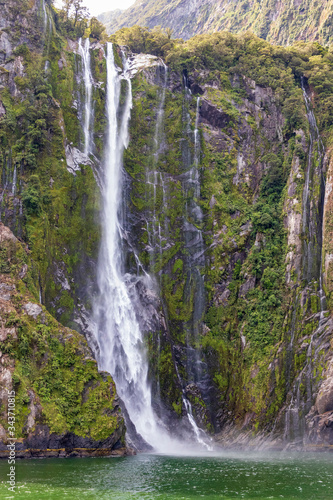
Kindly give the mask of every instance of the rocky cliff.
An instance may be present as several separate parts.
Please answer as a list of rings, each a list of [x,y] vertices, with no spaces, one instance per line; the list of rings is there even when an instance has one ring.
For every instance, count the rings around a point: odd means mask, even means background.
[[[324,182],[331,163],[330,142],[331,118],[326,109],[333,88],[327,83],[331,70],[331,54],[314,44],[307,45],[305,50],[276,48],[248,34],[238,37],[228,34],[198,37],[165,51],[167,68],[161,60],[152,67],[133,75],[134,106],[130,123],[131,140],[124,159],[128,178],[126,205],[128,225],[128,267],[133,273],[138,266],[132,248],[146,269],[156,277],[155,290],[160,290],[160,301],[152,300],[144,292],[144,276],[135,285],[145,307],[155,311],[154,323],[141,323],[148,336],[152,378],[157,407],[160,401],[176,414],[185,415],[182,397],[185,391],[198,424],[210,431],[221,433],[219,438],[224,445],[247,442],[256,433],[257,444],[266,440],[280,448],[291,442],[295,446],[330,446],[332,441],[331,427],[331,341],[332,337],[329,232],[330,181]],[[135,28],[129,44],[135,49]]]
[[[331,139],[333,120],[332,52],[313,42],[286,48],[276,47],[248,33],[238,36],[226,32],[196,37],[185,43],[171,41],[165,34],[133,29],[118,34],[113,40],[127,47],[114,46],[114,57],[121,73],[126,56],[133,95],[128,147],[125,152],[121,234],[127,289],[146,343],[154,409],[175,435],[191,409],[198,426],[216,435],[223,444],[247,443],[254,434],[258,443],[268,441],[281,448],[288,445],[329,448],[332,444],[332,265],[331,220],[332,176]],[[106,127],[106,65],[104,44],[90,37],[91,97],[91,154],[85,154],[85,98],[82,45],[60,34],[56,13],[47,5],[28,4],[25,16],[6,14],[2,33],[1,94],[1,207],[2,233],[19,248],[13,253],[6,244],[1,246],[2,292],[4,297],[2,350],[6,372],[3,388],[15,386],[20,404],[22,448],[35,447],[36,440],[57,448],[111,448],[120,444],[124,430],[112,381],[107,374],[98,374],[82,333],[95,354],[99,352],[92,329],[92,302],[96,294],[96,265],[100,236],[100,195]],[[119,114],[123,113],[125,87],[121,85]],[[137,53],[145,49],[143,39],[156,55]]]
[[[124,11],[118,10],[101,14],[99,18],[106,26],[109,33],[114,33],[121,28],[137,25],[151,28],[158,26],[165,28],[172,28],[174,37],[186,39],[198,34],[212,33],[225,30],[235,33],[250,31],[262,38],[276,44],[288,45],[301,40],[305,41],[316,40],[323,44],[330,43],[332,35],[332,0],[321,1],[317,0],[282,0],[277,2],[273,0],[258,1],[254,0],[201,0],[197,1],[187,0],[175,0],[171,2],[148,0],[143,1],[137,0],[133,5]]]
[[[1,225],[0,232],[1,357],[1,455],[7,454],[7,391],[16,391],[16,422],[17,452],[22,456],[55,456],[95,454],[104,455],[126,452],[124,445],[125,426],[121,414],[114,384],[109,374],[99,372],[86,341],[81,334],[64,326],[80,329],[84,319],[83,311],[90,284],[90,272],[94,265],[92,256],[97,254],[99,229],[97,217],[98,192],[91,161],[72,145],[82,142],[80,119],[83,92],[80,86],[80,68],[74,52],[66,49],[68,43],[57,31],[54,14],[49,5],[42,2],[13,2],[6,2],[1,14],[0,64],[1,161],[0,213]],[[103,59],[97,56],[95,72],[103,74]]]
[[[120,455],[126,452],[124,437],[125,429],[114,384],[109,374],[98,372],[97,365],[83,336],[77,332],[64,327],[56,321],[38,301],[37,296],[35,271],[27,247],[19,241],[7,227],[0,223],[1,262],[0,273],[0,322],[1,361],[0,372],[1,424],[0,457],[6,457],[9,452],[7,445],[12,434],[8,432],[8,401],[16,401],[11,406],[14,416],[16,457],[75,456],[97,456]]]

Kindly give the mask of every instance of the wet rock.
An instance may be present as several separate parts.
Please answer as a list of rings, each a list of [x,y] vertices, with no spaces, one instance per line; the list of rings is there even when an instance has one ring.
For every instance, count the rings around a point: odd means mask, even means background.
[[[36,320],[38,316],[42,313],[42,307],[37,304],[36,304],[29,302],[23,306],[23,308],[28,315],[32,317]]]
[[[6,110],[1,100],[0,101],[0,118],[4,116],[6,114]]]
[[[18,275],[20,279],[24,279],[28,271],[28,265],[26,264],[24,264],[19,272],[19,275]]]
[[[11,291],[12,293],[15,289],[15,286],[11,284],[4,283],[0,283],[0,299],[2,300],[9,301],[11,297]]]
[[[204,93],[204,91],[201,86],[196,83],[191,84],[191,81],[190,83],[190,89],[192,93],[192,94],[197,95],[203,95]]]
[[[246,281],[246,282],[241,285],[239,290],[239,294],[241,297],[245,297],[250,290],[254,289],[256,281],[256,278],[253,276],[249,276]]]
[[[211,416],[209,411],[204,401],[203,401],[201,392],[197,385],[193,383],[190,384],[185,387],[185,393],[187,398],[191,403],[193,415],[197,424],[200,428],[209,429],[212,424],[211,420]]]
[[[214,127],[223,128],[229,125],[231,118],[229,115],[222,110],[218,109],[212,104],[208,101],[202,98],[200,110],[200,115],[203,121],[208,123]]]
[[[67,432],[61,435],[50,433],[50,428],[46,425],[39,424],[35,426],[34,431],[29,434],[22,444],[21,443],[17,445],[17,449],[33,449],[46,450],[50,449],[57,450],[65,448],[68,455],[70,449],[71,450],[83,448],[92,449],[102,448],[112,450],[120,440],[124,432],[124,424],[120,424],[116,430],[105,440],[96,441],[92,438],[79,436],[70,432]]]
[[[246,236],[246,237],[250,235],[252,229],[252,225],[251,221],[248,221],[248,222],[240,227],[240,236]]]
[[[18,242],[17,238],[14,235],[10,229],[1,222],[0,223],[0,243],[7,241],[10,241],[16,243]]]
[[[213,194],[212,196],[209,203],[210,208],[213,208],[214,207],[216,203],[216,200]]]
[[[309,445],[311,446],[315,445],[319,450],[322,446],[324,450],[326,446],[331,447],[333,444],[333,411],[329,411],[319,415],[314,415],[314,416],[310,414],[307,418],[308,435],[305,441],[305,446]]]
[[[142,277],[138,279],[134,278],[127,282],[129,292],[131,297],[131,301],[134,307],[141,330],[145,332],[154,331],[165,331],[165,323],[164,318],[161,312],[161,305],[159,296],[151,279],[147,277]]]
[[[5,327],[5,323],[1,323],[0,326],[0,341],[3,342],[8,338],[8,336],[12,337],[13,338],[17,338],[17,336],[16,329],[13,327]]]
[[[92,161],[82,152],[77,148],[70,145],[67,145],[65,150],[66,154],[67,170],[74,175],[76,175],[75,172],[81,170],[81,165],[92,165]]]
[[[325,379],[321,385],[316,401],[316,407],[319,414],[323,414],[327,412],[332,411],[333,413],[333,359],[326,371],[325,375]]]

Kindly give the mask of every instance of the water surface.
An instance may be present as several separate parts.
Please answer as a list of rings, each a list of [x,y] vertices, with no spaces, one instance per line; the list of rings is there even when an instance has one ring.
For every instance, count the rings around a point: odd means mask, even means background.
[[[22,498],[34,500],[91,499],[110,499],[115,500],[140,499],[187,500],[203,498],[212,499],[274,499],[333,500],[333,455],[324,454],[282,455],[242,455],[231,454],[217,457],[175,457],[143,454],[132,457],[119,458],[51,459],[17,461],[17,490],[15,494],[8,492],[4,479],[8,471],[7,461],[0,461],[0,473],[2,482],[0,486],[0,499]]]

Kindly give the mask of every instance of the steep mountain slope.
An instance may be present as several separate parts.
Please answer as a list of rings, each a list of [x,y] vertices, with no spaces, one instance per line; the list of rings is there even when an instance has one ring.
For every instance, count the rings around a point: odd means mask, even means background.
[[[0,16],[0,140],[1,148],[0,171],[0,390],[1,405],[0,424],[1,456],[8,456],[8,392],[16,394],[16,415],[15,436],[18,440],[16,449],[20,456],[45,455],[57,456],[94,454],[109,455],[115,446],[124,450],[125,425],[120,410],[114,383],[109,374],[100,372],[84,337],[69,326],[80,330],[79,324],[72,321],[79,299],[83,307],[89,283],[92,255],[97,253],[98,225],[95,217],[98,200],[98,190],[89,159],[80,155],[81,168],[75,161],[75,152],[70,143],[82,134],[78,115],[80,111],[80,88],[76,78],[80,71],[72,51],[66,50],[67,42],[57,31],[51,9],[43,2],[30,2],[11,0],[5,4]],[[103,64],[95,68],[103,78]],[[82,266],[85,270],[82,284]]]
[[[261,37],[275,44],[288,45],[298,40],[316,40],[323,44],[330,43],[333,33],[333,0],[230,0],[175,0],[169,1],[161,0],[157,2],[153,0],[137,0],[133,6],[123,11],[118,10],[101,14],[99,18],[106,26],[109,33],[113,33],[123,27],[137,25],[150,27],[159,26],[173,29],[173,37],[187,39],[197,34],[208,33],[225,30],[237,33],[249,30]]]
[[[234,35],[227,32],[196,36],[185,43],[169,40],[167,34],[135,29],[118,33],[112,54],[123,80],[119,83],[119,122],[128,108],[128,89],[133,100],[129,124],[129,143],[119,164],[123,174],[119,232],[119,266],[123,266],[126,290],[144,339],[148,360],[154,410],[176,435],[192,414],[197,424],[226,443],[246,442],[253,436],[273,440],[276,446],[330,447],[333,443],[332,309],[333,275],[332,213],[333,53],[314,42],[285,48],[274,46],[250,34]],[[124,427],[111,378],[98,372],[82,334],[98,358],[98,347],[94,341],[92,303],[97,294],[96,265],[100,240],[100,188],[104,185],[105,147],[108,138],[106,45],[91,39],[84,57],[82,41],[65,39],[57,30],[56,16],[48,5],[26,3],[21,19],[16,9],[21,2],[14,1],[2,21],[0,91],[0,178],[1,255],[1,391],[16,390],[20,412],[20,439],[33,444],[41,425],[46,425],[44,447],[69,441],[98,448],[122,444]],[[0,421],[6,431],[6,398]],[[89,86],[85,85],[85,68],[90,70]],[[158,56],[137,53],[148,48]],[[90,102],[89,127],[86,118],[88,97]],[[91,141],[86,155],[86,134]],[[119,355],[119,374],[124,366]],[[2,443],[7,439],[1,428]]]
[[[275,47],[249,34],[238,36],[222,33],[209,36],[201,35],[165,50],[167,68],[160,61],[159,68],[136,74],[133,80],[134,106],[130,125],[131,139],[123,161],[128,174],[127,203],[128,266],[134,273],[137,268],[136,254],[150,275],[155,275],[161,298],[150,302],[143,274],[136,290],[147,310],[159,310],[160,322],[141,324],[148,337],[155,397],[180,415],[185,414],[182,399],[184,392],[192,404],[194,416],[201,427],[220,432],[223,444],[249,439],[257,430],[283,448],[290,441],[299,446],[326,446],[332,443],[331,365],[332,361],[331,274],[330,202],[331,198],[330,183],[325,187],[322,180],[331,164],[330,138],[333,115],[329,103],[332,98],[332,55],[314,43],[289,49]],[[135,28],[118,37],[134,50],[143,40]],[[323,203],[326,213],[323,232]]]

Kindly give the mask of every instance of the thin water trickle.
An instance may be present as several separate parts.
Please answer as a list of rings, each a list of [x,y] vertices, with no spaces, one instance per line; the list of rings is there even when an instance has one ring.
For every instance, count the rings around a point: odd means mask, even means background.
[[[186,201],[184,226],[185,246],[188,253],[186,267],[191,278],[188,291],[189,295],[194,291],[194,308],[192,323],[191,325],[186,325],[188,350],[187,370],[191,381],[194,381],[199,386],[204,384],[204,375],[202,371],[202,366],[200,349],[198,349],[202,320],[205,304],[204,277],[201,275],[205,265],[204,255],[205,251],[202,233],[200,227],[203,216],[201,208],[198,203],[200,196],[200,179],[199,174],[200,152],[200,138],[199,133],[200,111],[200,96],[196,100],[196,111],[194,135],[191,129],[191,118],[188,107],[193,98],[192,94],[188,86],[187,80],[184,75],[185,97],[184,108],[185,129],[190,142],[194,139],[194,152],[192,155],[190,150],[184,152],[184,162],[185,170],[183,179],[183,187]],[[193,342],[197,345],[195,349],[190,349]],[[191,351],[195,356],[190,355]]]
[[[160,215],[157,204],[158,193],[162,190],[163,198],[163,206],[165,206],[166,199],[166,183],[163,174],[157,170],[158,159],[164,146],[163,125],[165,102],[168,77],[168,69],[163,60],[161,59],[158,68],[158,74],[162,89],[158,106],[153,144],[152,166],[147,172],[146,176],[147,198],[151,197],[151,189],[153,196],[153,208],[151,221],[148,222],[148,232],[150,251],[150,266],[152,268],[156,264],[157,260],[162,261],[163,243],[167,237],[167,226],[165,217],[164,219],[164,235],[162,235],[161,224],[159,217]]]
[[[42,0],[42,6],[44,18],[44,26],[46,30],[47,28],[48,18],[46,8],[45,0]]]
[[[285,439],[299,439],[303,432],[304,422],[304,417],[311,407],[313,403],[313,364],[319,355],[327,318],[325,318],[326,297],[323,288],[322,257],[322,221],[316,221],[320,226],[320,231],[318,240],[316,234],[315,221],[311,220],[310,194],[311,186],[311,171],[313,163],[314,149],[315,144],[317,144],[317,159],[320,175],[322,175],[322,161],[324,154],[324,149],[320,136],[315,116],[311,104],[311,100],[305,87],[303,76],[301,82],[309,126],[310,141],[309,146],[307,164],[303,194],[302,217],[302,228],[304,236],[309,239],[308,245],[305,242],[304,253],[305,253],[304,264],[308,278],[312,277],[311,269],[314,251],[312,248],[315,244],[320,246],[319,251],[319,271],[318,283],[319,309],[319,318],[318,327],[313,330],[308,347],[306,351],[306,359],[304,367],[295,380],[290,402],[285,413]],[[299,304],[299,298],[297,297],[293,313],[290,344],[287,351],[288,355],[288,361],[287,366],[290,374],[292,359],[293,359],[296,316],[296,311]],[[301,395],[301,384],[305,386],[305,394]],[[315,241],[313,246],[311,240]]]
[[[91,136],[90,127],[92,111],[92,85],[93,81],[91,72],[90,49],[90,42],[88,37],[86,39],[83,47],[82,39],[80,37],[79,42],[79,52],[81,56],[83,64],[83,75],[85,90],[84,122],[83,128],[84,136],[84,154],[88,156],[91,151]]]
[[[12,194],[15,195],[16,191],[17,175],[17,166],[15,162],[13,175],[12,188]]]

